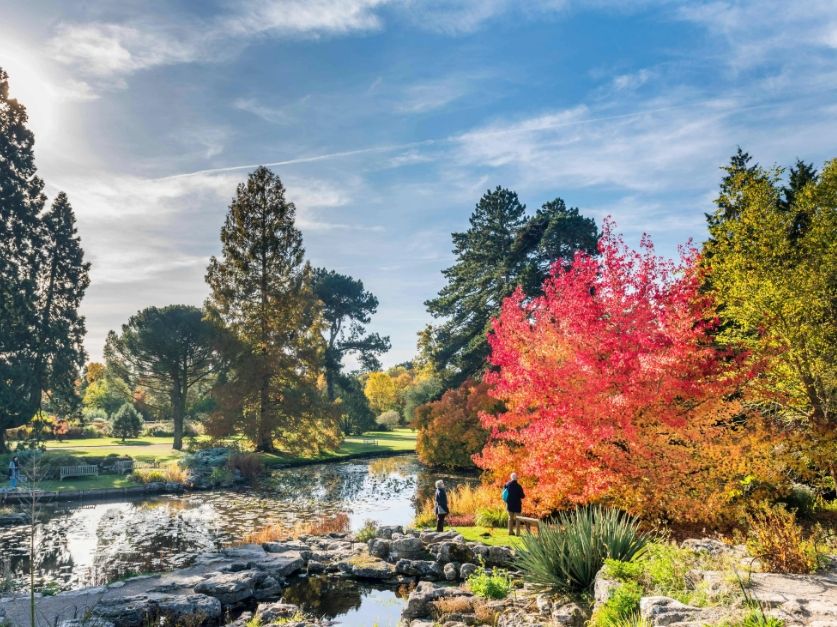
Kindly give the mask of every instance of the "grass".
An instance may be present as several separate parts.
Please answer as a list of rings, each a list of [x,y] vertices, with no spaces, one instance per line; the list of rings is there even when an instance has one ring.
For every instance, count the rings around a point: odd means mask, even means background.
[[[310,456],[279,453],[275,454],[261,454],[262,458],[267,466],[274,466],[304,462],[308,463],[334,461],[368,453],[400,453],[416,451],[416,432],[410,429],[403,428],[385,432],[368,432],[361,436],[354,436],[346,438],[340,447],[335,451]],[[378,441],[378,445],[363,443],[363,439],[373,439]]]
[[[47,492],[52,492],[85,491],[95,489],[117,488],[134,487],[138,484],[130,480],[129,476],[119,475],[101,475],[97,476],[74,478],[68,478],[62,481],[56,480],[46,480],[38,483],[37,489]]]
[[[511,536],[506,529],[489,528],[487,527],[474,526],[472,527],[455,527],[451,529],[461,534],[466,541],[471,542],[480,542],[487,545],[494,546],[504,546],[512,548],[519,548],[523,545],[520,536]]]

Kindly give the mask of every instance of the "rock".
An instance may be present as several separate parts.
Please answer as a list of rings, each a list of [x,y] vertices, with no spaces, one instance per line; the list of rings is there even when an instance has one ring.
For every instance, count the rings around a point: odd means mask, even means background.
[[[327,567],[325,563],[314,560],[310,560],[307,565],[307,574],[320,574],[326,572]]]
[[[511,566],[514,561],[514,554],[512,550],[506,547],[496,546],[490,546],[488,553],[488,557],[486,564],[490,566],[507,567]]]
[[[208,595],[216,598],[224,605],[232,605],[253,597],[255,593],[255,587],[267,577],[265,573],[251,570],[231,573],[220,573],[203,581],[194,587],[195,592]]]
[[[296,541],[287,541],[283,542],[269,542],[261,545],[265,552],[270,553],[282,553],[290,551],[294,551],[299,552],[308,551],[309,549],[308,545],[304,543]]]
[[[258,600],[264,600],[280,596],[283,589],[283,585],[273,577],[268,574],[254,589],[254,597]]]
[[[216,598],[200,594],[190,595],[162,595],[156,598],[152,598],[152,602],[156,607],[156,615],[168,618],[174,625],[181,624],[183,620],[188,618],[190,625],[205,624],[214,624],[222,617],[222,609],[221,602]]]
[[[19,525],[28,523],[29,518],[25,512],[14,512],[0,515],[0,526],[4,526]]]
[[[397,562],[395,566],[396,573],[403,575],[414,577],[419,577],[425,579],[439,579],[444,576],[442,568],[438,562],[427,560],[412,560],[402,559]]]
[[[385,559],[389,556],[390,550],[390,540],[378,538],[374,538],[368,541],[369,554],[370,554],[380,558]]]
[[[454,581],[458,579],[459,573],[460,564],[457,562],[450,562],[444,565],[443,572],[445,579],[449,581]]]
[[[594,604],[597,606],[607,602],[615,590],[620,584],[618,581],[607,578],[604,572],[604,567],[597,572],[594,582]]]
[[[458,538],[462,539],[459,541],[464,541],[461,535],[452,531],[446,532],[422,532],[419,537],[422,543],[426,545],[429,545],[445,541],[452,541]]]
[[[382,526],[377,528],[376,533],[376,538],[387,539],[392,539],[394,533],[403,535],[404,531],[402,526]]]
[[[552,609],[552,621],[556,626],[569,627],[584,627],[588,618],[588,613],[582,607],[575,603],[569,603],[562,605],[555,605]]]
[[[58,627],[116,627],[113,623],[97,618],[90,618],[86,619],[70,619],[64,620],[58,623]],[[2,624],[3,616],[2,611],[0,611],[0,624]]]
[[[698,539],[689,539],[685,540],[680,544],[681,548],[688,549],[697,552],[707,553],[713,555],[719,555],[730,551],[731,547],[716,539],[710,538],[702,538]]]
[[[478,568],[476,564],[472,563],[463,563],[460,568],[459,576],[463,580],[467,580]]]
[[[124,627],[144,627],[151,618],[153,608],[150,603],[147,595],[135,595],[124,597],[116,597],[108,599],[102,599],[93,609],[91,613],[93,618]]]
[[[299,607],[295,605],[281,602],[266,604],[259,604],[254,616],[259,620],[261,624],[266,624],[278,621],[292,617],[299,611]]]
[[[469,546],[463,543],[448,541],[443,541],[430,546],[430,550],[431,554],[435,555],[437,561],[444,564],[452,562],[456,562],[460,563],[469,562],[473,563],[475,559],[474,553]]]
[[[640,598],[640,615],[655,627],[662,627],[672,625],[679,627],[701,627],[707,624],[715,624],[730,620],[735,620],[740,611],[722,607],[700,608],[686,605],[669,597],[655,596]]]
[[[552,609],[552,599],[549,595],[543,594],[539,594],[535,600],[535,604],[539,612],[543,614],[549,614]]]
[[[438,599],[460,596],[472,596],[470,593],[456,587],[438,586],[430,582],[418,582],[417,587],[410,593],[405,607],[402,612],[402,619],[430,618],[432,609],[432,602]]]
[[[301,571],[305,566],[305,560],[299,552],[295,551],[287,551],[279,554],[266,554],[264,558],[252,563],[253,567],[269,574],[278,579],[288,577]]]
[[[391,578],[395,573],[393,566],[384,561],[379,559],[371,558],[358,563],[351,563],[351,574],[357,578],[381,580]]]
[[[390,541],[389,552],[391,560],[408,559],[421,559],[427,556],[422,540],[421,539],[410,536]]]

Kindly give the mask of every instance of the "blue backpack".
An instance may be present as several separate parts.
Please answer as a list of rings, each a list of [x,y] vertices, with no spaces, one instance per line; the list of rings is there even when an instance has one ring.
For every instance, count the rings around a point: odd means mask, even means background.
[[[509,490],[506,486],[503,490],[502,495],[502,500],[507,503],[508,503],[509,494]]]

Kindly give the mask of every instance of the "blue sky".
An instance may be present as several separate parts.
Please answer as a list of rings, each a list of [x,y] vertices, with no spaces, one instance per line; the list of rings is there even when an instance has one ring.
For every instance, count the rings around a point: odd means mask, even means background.
[[[81,2],[0,0],[0,64],[10,73],[12,94],[29,106],[36,137],[36,157],[50,195],[67,190],[78,217],[83,244],[93,265],[92,283],[84,303],[90,356],[100,357],[105,334],[143,306],[177,303],[201,304],[207,292],[203,278],[208,257],[219,252],[218,233],[235,186],[255,164],[271,164],[290,190],[310,261],[360,278],[381,300],[374,327],[392,337],[393,349],[384,360],[388,366],[413,356],[417,331],[430,320],[422,305],[442,284],[441,270],[450,264],[450,231],[463,229],[476,201],[488,187],[512,187],[532,211],[557,196],[599,220],[610,213],[632,244],[648,231],[663,254],[674,255],[678,243],[704,237],[704,212],[711,210],[722,166],[739,143],[763,164],[789,164],[799,157],[819,165],[837,155],[837,7],[832,0],[740,2],[437,0],[292,0],[175,2],[162,0]]]

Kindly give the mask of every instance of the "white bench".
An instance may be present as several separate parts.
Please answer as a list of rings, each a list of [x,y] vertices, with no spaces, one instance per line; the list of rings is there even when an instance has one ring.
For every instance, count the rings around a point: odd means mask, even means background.
[[[74,466],[64,466],[60,467],[60,475],[59,480],[62,480],[66,477],[75,477],[98,476],[99,472],[99,467],[96,465],[78,465]]]
[[[378,446],[379,443],[377,439],[367,438],[361,438],[360,440],[361,444],[370,444],[376,446]]]

